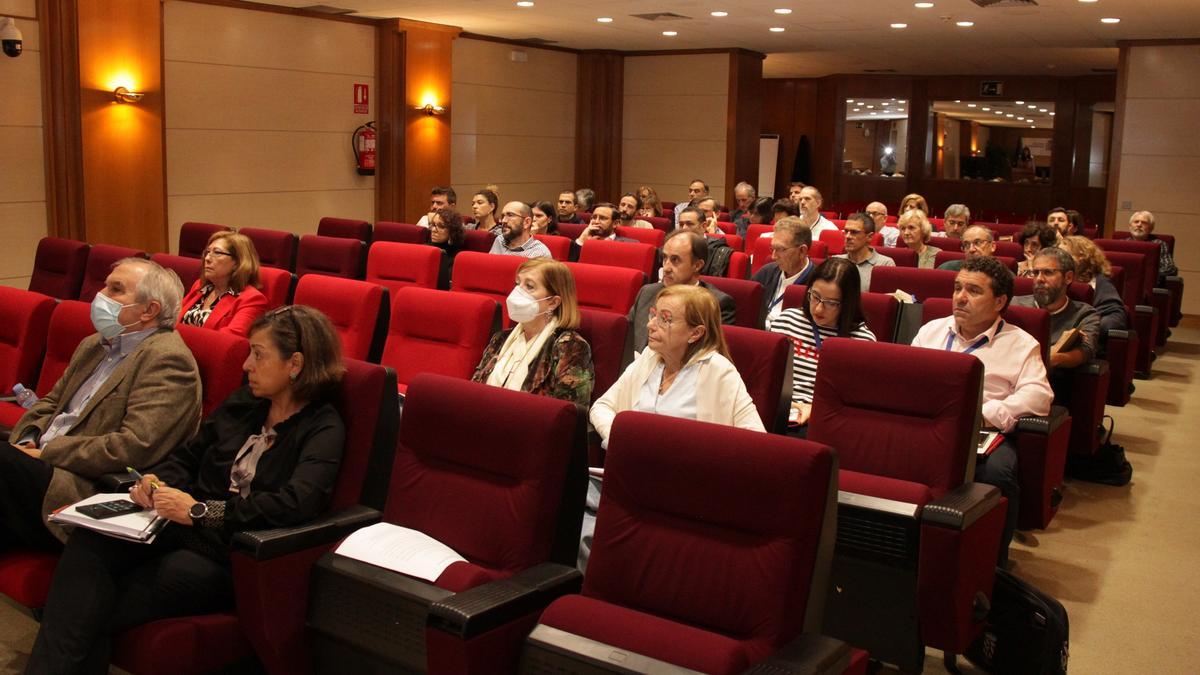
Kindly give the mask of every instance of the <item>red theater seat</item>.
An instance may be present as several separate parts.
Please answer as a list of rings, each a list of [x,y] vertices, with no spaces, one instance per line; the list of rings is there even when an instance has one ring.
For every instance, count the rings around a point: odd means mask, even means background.
[[[244,227],[239,232],[251,240],[258,254],[261,265],[278,268],[291,272],[295,271],[295,263],[297,243],[296,235],[290,232],[260,228]]]
[[[593,401],[605,393],[616,381],[627,364],[632,361],[632,337],[628,318],[619,314],[603,311],[580,308],[582,320],[578,330],[580,334],[590,345],[594,371]]]
[[[356,239],[369,245],[371,243],[372,229],[371,224],[364,220],[329,217],[322,217],[318,223],[317,235],[322,236]]]
[[[515,285],[517,269],[526,260],[520,256],[497,255],[476,252],[464,251],[456,257],[451,280],[451,290],[455,292],[464,292],[486,296],[499,304],[504,327],[512,325],[507,315],[506,299]]]
[[[465,230],[466,237],[463,250],[484,253],[488,253],[491,249],[496,236],[490,232],[477,230]]]
[[[869,291],[879,293],[891,293],[897,290],[903,290],[915,296],[919,302],[929,297],[948,298],[953,294],[954,282],[957,273],[950,270],[925,269],[912,267],[875,267],[872,272]]]
[[[272,267],[260,266],[259,272],[261,291],[268,300],[268,311],[290,303],[296,283],[296,275],[283,269]]]
[[[647,244],[602,240],[590,240],[582,248],[579,258],[579,263],[629,268],[640,271],[646,280],[654,278],[657,262],[656,247]]]
[[[234,228],[224,225],[191,221],[182,223],[178,238],[178,248],[177,255],[187,258],[202,259],[204,250],[207,246],[211,236],[216,233],[225,231],[232,232]]]
[[[656,248],[661,248],[666,235],[664,231],[656,229],[650,229],[622,226],[617,226],[616,229],[617,236],[625,237],[634,239],[641,243],[650,245]]]
[[[366,244],[360,240],[316,235],[304,235],[300,240],[297,252],[296,273],[300,279],[309,274],[316,274],[340,277],[348,279],[362,279],[364,275]]]
[[[732,359],[758,411],[765,429],[782,434],[786,429],[792,394],[792,344],[785,335],[762,330],[735,326],[722,326],[723,331]]]
[[[387,337],[380,362],[396,371],[398,384],[402,393],[417,374],[428,372],[469,379],[477,366],[492,334],[499,329],[500,315],[496,301],[480,294],[447,292],[407,286],[399,290],[394,298]]]
[[[64,299],[53,308],[45,335],[44,354],[41,358],[38,378],[35,385],[28,381],[22,382],[41,396],[47,395],[61,377],[80,342],[95,331],[90,320],[90,307],[88,303]],[[0,402],[0,424],[13,428],[25,410],[15,403]],[[0,575],[0,592],[15,597],[4,586],[3,575]]]
[[[536,239],[542,242],[549,249],[553,259],[560,262],[565,262],[569,260],[571,248],[572,240],[567,237],[559,235],[534,235]]]
[[[875,246],[875,250],[882,255],[892,258],[896,265],[900,267],[905,267],[916,268],[918,260],[916,252],[911,249],[904,247],[893,247]]]
[[[78,299],[90,303],[94,298],[97,292],[104,288],[107,277],[115,263],[122,259],[131,257],[149,259],[149,255],[144,252],[133,248],[103,244],[95,244],[89,251],[83,279]]]
[[[434,289],[439,288],[445,253],[439,248],[425,245],[377,240],[370,248],[367,262],[366,281],[386,287],[393,296],[401,288],[408,286],[416,286]]]
[[[8,396],[14,385],[19,383],[36,392],[38,370],[43,360],[49,326],[56,303],[54,299],[39,293],[4,286],[0,286],[0,396]]]
[[[415,244],[429,244],[430,229],[413,224],[384,221],[375,223],[373,242],[391,242]]]
[[[740,251],[734,251],[731,255],[726,273],[726,277],[731,279],[748,280],[750,275],[750,258],[747,254]]]
[[[179,277],[183,286],[185,293],[200,276],[203,269],[203,263],[201,259],[193,257],[187,257],[162,253],[156,253],[151,255],[150,259],[163,267],[174,271]]]
[[[231,393],[242,385],[244,364],[249,354],[249,344],[246,338],[222,332],[182,324],[177,326],[177,330],[195,358],[202,385],[202,414],[205,418],[222,403]]]
[[[362,360],[378,359],[372,345],[382,345],[383,331],[387,324],[388,307],[386,303],[387,291],[380,285],[368,282],[314,274],[301,277],[297,282],[294,304],[314,307],[329,317],[340,339],[344,357]]]
[[[702,280],[732,297],[735,301],[736,313],[735,324],[742,327],[759,329],[763,328],[763,295],[765,291],[762,285],[756,282],[743,279],[708,276],[701,276]]]
[[[28,290],[41,293],[51,297],[66,300],[78,299],[83,281],[90,248],[90,244],[73,240],[53,237],[44,237],[39,241],[36,251]]]
[[[571,270],[575,280],[579,307],[588,308],[612,312],[627,316],[643,283],[643,275],[638,271],[626,268],[582,263],[566,263]]]

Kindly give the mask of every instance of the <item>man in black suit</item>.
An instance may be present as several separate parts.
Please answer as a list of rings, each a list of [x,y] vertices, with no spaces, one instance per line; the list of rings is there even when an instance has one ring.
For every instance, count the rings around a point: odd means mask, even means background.
[[[618,210],[612,203],[597,203],[593,208],[591,219],[588,226],[572,244],[570,256],[571,261],[578,260],[580,252],[587,241],[600,239],[631,243],[641,243],[632,238],[617,236],[616,227],[619,222],[619,215]]]
[[[640,351],[646,347],[648,338],[648,322],[649,310],[658,294],[665,286],[677,284],[692,284],[701,286],[714,295],[721,309],[722,323],[732,324],[735,318],[736,308],[734,298],[699,279],[708,251],[708,246],[704,236],[688,229],[677,229],[669,234],[664,241],[662,252],[662,282],[644,286],[639,293],[629,315],[633,331],[633,350]]]
[[[783,294],[787,287],[793,284],[806,284],[814,267],[812,262],[808,257],[808,251],[812,243],[812,231],[797,217],[787,217],[779,220],[774,224],[771,248],[771,262],[765,265],[751,278],[764,286],[764,312],[767,329],[782,310]]]

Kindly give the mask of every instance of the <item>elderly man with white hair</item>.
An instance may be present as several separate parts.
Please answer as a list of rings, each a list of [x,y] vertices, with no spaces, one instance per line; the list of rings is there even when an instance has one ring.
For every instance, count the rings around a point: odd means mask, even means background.
[[[1132,239],[1138,241],[1152,241],[1157,242],[1160,248],[1159,275],[1160,281],[1167,276],[1175,276],[1178,272],[1167,242],[1153,235],[1155,224],[1155,215],[1149,211],[1139,211],[1132,214],[1129,223],[1129,231]]]

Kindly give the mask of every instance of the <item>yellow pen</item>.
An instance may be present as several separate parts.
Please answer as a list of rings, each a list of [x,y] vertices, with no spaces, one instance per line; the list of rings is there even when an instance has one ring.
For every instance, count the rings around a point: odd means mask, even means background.
[[[127,466],[126,468],[127,472],[131,474],[135,480],[135,481],[139,482],[143,479],[143,475],[135,469],[131,467]],[[154,490],[158,489],[161,486],[155,481],[151,481],[151,494],[153,494]]]

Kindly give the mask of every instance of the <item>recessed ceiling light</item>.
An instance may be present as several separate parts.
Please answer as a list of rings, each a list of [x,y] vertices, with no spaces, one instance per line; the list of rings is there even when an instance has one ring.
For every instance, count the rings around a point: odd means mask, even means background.
[[[855,108],[854,107],[853,112],[860,112],[861,110],[861,108]]]
[[[977,107],[977,105],[973,103],[968,103],[967,106],[969,108],[973,108]]]
[[[963,101],[959,100],[955,100],[954,102],[955,104],[959,104]]]
[[[662,34],[663,36],[672,37],[677,36],[677,31],[663,31]]]
[[[907,100],[901,99],[897,102],[900,104],[905,104]]]
[[[1021,100],[1014,101],[1016,105],[1021,105],[1025,104],[1025,101]]]
[[[876,106],[872,105],[867,105],[866,107],[869,109],[872,109]]]
[[[768,29],[772,32],[779,33],[786,31],[784,27],[772,27]]]
[[[611,17],[600,17],[596,19],[596,21],[602,23],[609,23],[613,22],[613,18]]]
[[[1049,116],[1054,116],[1055,114],[1055,112],[1048,112]]]
[[[915,2],[914,7],[921,9],[926,9],[934,7],[934,3],[930,2]]]
[[[1121,19],[1113,17],[1106,17],[1100,19],[1101,23],[1108,24],[1115,24],[1120,23]]]
[[[846,103],[850,104],[854,104],[855,103],[855,99],[846,99]]]
[[[1036,109],[1038,105],[1034,104],[1029,104],[1031,105],[1026,106],[1031,109]]]
[[[535,6],[533,1],[527,0],[521,0],[515,3],[517,6],[526,8]]]
[[[712,11],[710,14],[711,16],[720,18],[728,16],[728,12],[722,11]]]
[[[1099,0],[1079,0],[1079,2],[1084,3],[1094,3],[1098,1]]]
[[[774,13],[782,15],[787,15],[792,13],[792,9],[786,8],[779,8],[774,10]]]
[[[973,21],[969,21],[963,20],[965,21],[957,21],[955,26],[962,27],[971,27],[975,25]]]
[[[905,23],[892,23],[891,22],[890,27],[894,29],[900,29],[907,28],[907,24]]]
[[[986,106],[981,108],[982,111],[990,111],[991,109],[990,107],[986,107]]]
[[[875,112],[871,112],[868,114],[873,115],[877,115],[877,113]]]
[[[1039,111],[1039,112],[1044,113],[1048,112],[1048,109],[1044,108],[1040,108]]]
[[[997,110],[993,112],[997,115],[1001,115],[1005,114],[1001,111]]]
[[[1008,118],[1013,118],[1015,114],[1009,113],[1005,115]]]
[[[1020,121],[1025,121],[1026,118],[1023,116],[1018,116],[1016,119]]]

